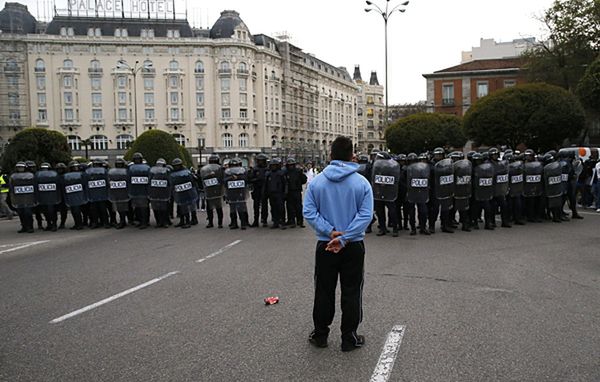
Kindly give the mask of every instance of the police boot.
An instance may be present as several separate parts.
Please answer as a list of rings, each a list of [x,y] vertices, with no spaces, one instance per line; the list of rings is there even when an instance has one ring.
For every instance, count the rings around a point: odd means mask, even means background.
[[[237,217],[236,213],[230,213],[230,220],[231,222],[229,226],[230,229],[237,229],[239,228],[237,222]]]
[[[183,225],[180,227],[183,229],[187,229],[191,227],[190,221],[190,217],[189,214],[185,213],[187,214],[183,214],[182,221],[183,219]]]
[[[469,232],[471,232],[471,229],[470,229],[468,221],[463,221],[462,226],[462,231]]]
[[[217,214],[218,228],[223,228],[223,210],[220,208],[221,209],[217,209]]]
[[[240,217],[241,223],[241,229],[245,231],[248,225],[248,219],[249,221],[248,213],[242,213]]]
[[[183,227],[185,223],[185,219],[183,215],[184,214],[180,215],[180,219],[178,223],[176,224],[175,225],[176,228]]]
[[[423,227],[421,227],[419,231],[420,234],[426,235],[430,235],[431,233],[427,228]]]
[[[191,225],[196,225],[198,224],[197,213],[198,212],[194,211],[192,212],[191,213]]]
[[[256,218],[250,226],[251,227],[255,228],[260,226],[259,225],[259,224],[257,219]]]
[[[392,236],[394,237],[398,237],[399,235],[399,229],[397,225],[395,226],[393,226]]]

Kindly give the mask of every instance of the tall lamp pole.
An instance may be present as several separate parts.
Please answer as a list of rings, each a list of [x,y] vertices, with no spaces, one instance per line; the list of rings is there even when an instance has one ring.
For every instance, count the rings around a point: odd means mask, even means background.
[[[387,25],[388,25],[388,21],[392,14],[397,11],[402,13],[406,11],[405,7],[409,4],[409,1],[406,1],[397,5],[390,10],[389,8],[390,0],[386,0],[385,9],[384,9],[371,1],[366,0],[366,4],[370,7],[365,8],[365,12],[374,11],[378,13],[382,16],[384,21],[385,37],[385,122],[384,126],[387,127],[389,121],[388,106],[388,42],[387,35],[388,30]]]
[[[134,66],[132,67],[124,60],[122,59],[117,62],[117,69],[125,69],[129,71],[133,75],[134,83],[133,87],[134,95],[134,119],[135,139],[139,138],[138,137],[138,124],[137,101],[137,85],[136,80],[137,74],[140,70],[145,69],[152,69],[153,67],[152,63],[137,66],[140,62],[136,60]]]

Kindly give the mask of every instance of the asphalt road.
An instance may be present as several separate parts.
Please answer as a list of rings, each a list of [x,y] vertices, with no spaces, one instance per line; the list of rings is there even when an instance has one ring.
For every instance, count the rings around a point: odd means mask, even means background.
[[[311,228],[273,231],[265,228],[238,231],[210,229],[198,226],[188,230],[177,229],[60,231],[55,233],[16,234],[18,221],[0,221],[0,381],[370,381],[390,329],[397,324],[406,328],[389,381],[600,381],[600,214],[586,213],[585,220],[559,224],[545,223],[507,229],[411,237],[404,231],[399,238],[368,236],[364,298],[364,321],[360,329],[367,342],[366,347],[350,353],[340,352],[339,307],[328,349],[315,349],[306,340],[312,326],[313,273],[315,240]],[[131,293],[56,323],[51,321],[125,291]],[[281,303],[265,307],[263,298],[276,294]]]

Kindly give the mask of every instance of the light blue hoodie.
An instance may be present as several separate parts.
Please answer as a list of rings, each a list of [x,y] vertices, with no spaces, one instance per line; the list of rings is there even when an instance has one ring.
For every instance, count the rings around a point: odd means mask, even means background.
[[[303,214],[307,222],[315,229],[318,239],[324,241],[329,241],[332,231],[337,231],[345,233],[340,237],[342,246],[349,242],[363,241],[365,234],[365,230],[372,220],[373,212],[373,196],[370,184],[364,177],[356,172],[359,167],[357,163],[334,160],[323,171],[311,181],[305,194]]]

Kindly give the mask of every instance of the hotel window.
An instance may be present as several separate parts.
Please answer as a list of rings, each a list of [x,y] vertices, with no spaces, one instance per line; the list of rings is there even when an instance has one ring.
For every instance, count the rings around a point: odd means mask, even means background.
[[[97,77],[92,77],[91,80],[91,86],[92,90],[100,90],[101,86],[101,79]]]
[[[91,144],[91,149],[94,150],[107,150],[108,148],[108,139],[106,136],[100,135],[95,135],[90,138]]]
[[[152,78],[144,78],[144,88],[147,90],[153,90],[154,88],[154,79]]]
[[[242,148],[248,147],[249,141],[249,136],[247,133],[243,133],[239,135],[239,147],[243,147]]]
[[[120,76],[117,76],[117,86],[120,88],[125,88],[126,86],[126,76],[122,75],[118,75]]]
[[[155,70],[153,66],[153,64],[151,60],[146,60],[143,62],[142,69],[142,73],[153,73]]]
[[[36,77],[36,82],[35,80],[38,90],[45,90],[46,88],[46,77]]]
[[[43,60],[41,59],[37,59],[35,65],[35,72],[45,72],[45,64]]]
[[[92,120],[95,121],[101,121],[102,119],[102,109],[92,109]]]
[[[239,115],[241,119],[246,119],[248,115],[247,113],[247,109],[240,109],[239,111]]]
[[[169,62],[169,69],[172,70],[177,70],[179,69],[179,65],[177,61],[175,60],[173,60]]]
[[[73,99],[72,92],[65,92],[64,95],[64,103],[67,105],[72,105],[73,101]]]
[[[47,119],[47,110],[45,109],[39,109],[38,112],[38,116],[37,120],[40,122],[45,122]]]
[[[118,92],[118,104],[121,105],[125,105],[127,101],[127,93],[125,92]]]
[[[167,37],[170,38],[178,38],[180,37],[180,33],[179,30],[173,30],[169,29],[168,31],[167,29]]]
[[[245,78],[240,78],[239,81],[239,90],[243,92],[246,91],[247,91],[247,79]]]
[[[195,69],[194,72],[197,73],[204,73],[204,66],[202,61],[196,61],[195,65]]]
[[[487,96],[489,92],[489,86],[487,81],[483,82],[484,81],[480,82],[477,82],[477,98],[481,98]]]
[[[203,106],[204,104],[204,93],[196,93],[196,106]]]
[[[73,67],[73,61],[69,59],[67,59],[63,61],[63,68],[66,69],[72,69]]]
[[[228,61],[222,61],[220,64],[220,72],[225,73],[231,72],[230,71],[230,65]]]
[[[81,149],[81,141],[80,137],[72,135],[71,135],[67,137],[68,139],[68,144],[71,150],[76,151],[82,150]]]
[[[154,109],[145,109],[145,112],[144,116],[145,120],[149,121],[153,121],[155,118],[155,113]]]
[[[507,88],[516,86],[516,80],[504,80],[504,88]]]
[[[170,111],[170,116],[172,121],[178,121],[179,119],[179,109],[177,108],[171,108]]]
[[[182,146],[185,146],[185,136],[181,134],[173,134],[173,136],[177,143]]]
[[[169,76],[169,86],[172,88],[177,88],[178,86],[178,76],[172,75],[173,76]]]
[[[224,133],[222,136],[222,139],[223,147],[232,147],[233,145],[233,137],[232,135],[228,133]]]
[[[133,137],[131,135],[123,134],[124,135],[119,135],[116,137],[117,149],[122,150],[124,150],[128,149],[133,141]]]
[[[144,93],[144,101],[145,105],[154,105],[154,93]]]
[[[231,114],[230,109],[226,108],[228,109],[221,109],[221,117],[224,119],[229,119],[231,118]]]
[[[197,77],[196,80],[196,89],[199,90],[203,90],[204,88],[204,78],[202,77]]]
[[[72,86],[73,82],[73,78],[71,75],[67,75],[63,77],[63,85],[65,88],[69,88]]]
[[[67,35],[70,36],[74,36],[74,29],[72,27],[68,27],[67,30]]]
[[[18,77],[14,76],[9,76],[8,78],[7,76],[8,85],[12,87],[14,87],[18,86]]]
[[[101,28],[95,28],[95,36],[98,37],[102,36]]]
[[[222,93],[221,96],[221,102],[222,106],[229,106],[230,104],[230,94],[228,93]]]
[[[38,93],[38,106],[43,107],[47,106],[46,105],[46,94],[44,93]]]
[[[240,102],[240,106],[247,106],[247,94],[243,94],[243,93],[239,95]]]
[[[92,105],[95,106],[100,106],[102,102],[102,100],[101,93],[92,93]]]
[[[179,96],[180,95],[176,92],[170,92],[170,98],[171,104],[176,105],[178,104]]]
[[[205,110],[202,108],[197,108],[196,111],[196,120],[203,120],[205,117]]]
[[[126,121],[127,119],[127,109],[125,108],[119,108],[118,111],[118,120],[121,121]]]
[[[74,117],[73,109],[64,109],[64,115],[65,121],[73,121]]]
[[[221,91],[229,91],[230,89],[230,79],[228,78],[221,78],[220,82],[221,86]]]
[[[452,84],[443,84],[442,87],[442,105],[454,105],[454,98],[455,100],[454,93],[454,85]]]
[[[94,28],[88,28],[88,32],[87,33],[88,37],[93,37],[94,35]]]

